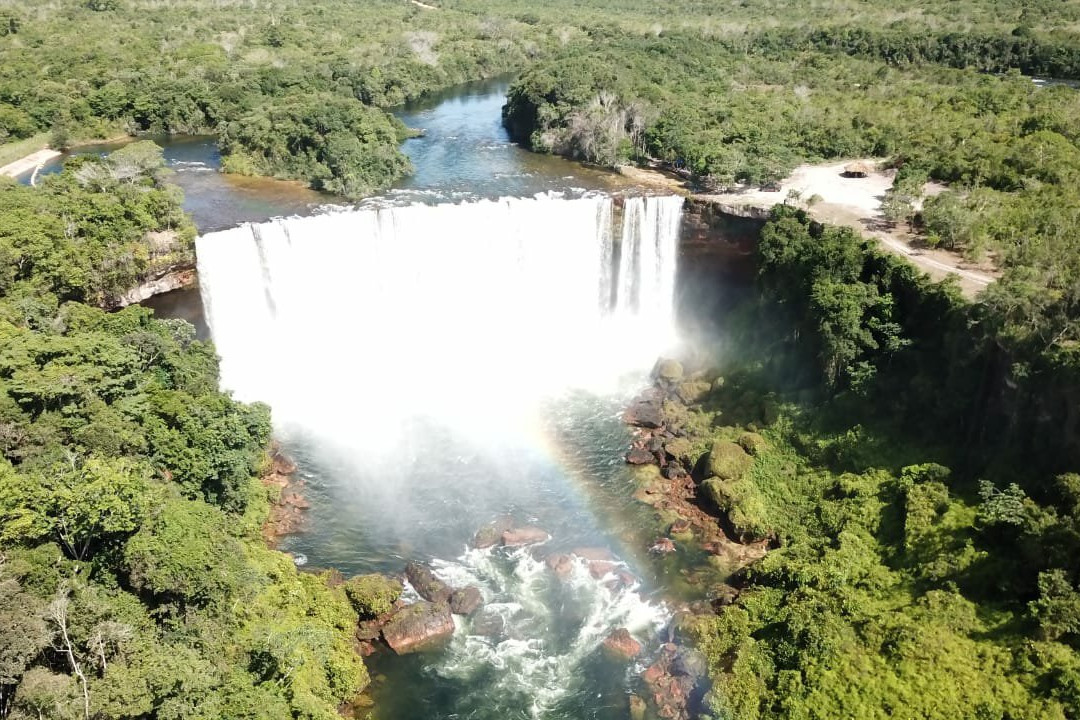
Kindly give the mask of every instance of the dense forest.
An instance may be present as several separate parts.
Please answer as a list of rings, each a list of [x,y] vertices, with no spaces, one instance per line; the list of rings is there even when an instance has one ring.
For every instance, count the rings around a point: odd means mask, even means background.
[[[181,320],[157,320],[140,305],[111,313],[101,309],[159,263],[191,255],[194,230],[181,210],[178,190],[167,184],[159,147],[137,142],[103,159],[81,159],[37,188],[0,183],[0,718],[53,718],[328,718],[367,684],[367,672],[351,645],[357,615],[341,588],[331,589],[323,577],[298,573],[289,557],[267,549],[260,532],[272,499],[257,477],[268,461],[269,409],[239,404],[218,390],[217,362],[212,345],[196,340],[193,326]],[[158,253],[162,236],[170,238],[165,255]]]
[[[731,442],[751,431],[762,434],[745,466],[725,477],[703,480],[703,492],[745,537],[773,539],[776,549],[732,578],[741,591],[736,602],[690,624],[712,663],[715,685],[709,701],[718,718],[870,717],[1074,718],[1080,711],[1080,592],[1076,587],[1080,450],[1076,443],[1077,367],[1059,347],[1011,342],[993,304],[968,302],[951,283],[937,284],[850,230],[816,224],[801,210],[780,206],[761,232],[757,289],[731,318],[723,382],[696,410],[712,430],[697,443]]]
[[[409,133],[387,110],[455,83],[516,72],[504,119],[513,136],[533,148],[604,164],[655,160],[687,171],[706,192],[770,182],[803,162],[862,156],[884,157],[898,172],[886,205],[893,220],[910,223],[926,242],[997,261],[1003,278],[970,303],[950,283],[935,284],[848,230],[822,226],[794,207],[778,209],[761,234],[755,294],[728,324],[740,356],[723,359],[726,382],[698,408],[715,441],[759,431],[764,439],[744,474],[714,492],[747,535],[771,538],[777,548],[735,578],[739,600],[689,624],[711,662],[710,714],[723,718],[1080,718],[1080,435],[1080,246],[1080,93],[1070,86],[1037,86],[1021,73],[1080,79],[1080,2],[971,0],[922,2],[755,0],[723,5],[696,0],[491,1],[321,0],[13,0],[0,6],[0,158],[91,138],[156,132],[217,134],[227,171],[297,179],[349,198],[370,194],[410,171],[398,145]],[[215,351],[184,322],[157,319],[140,306],[112,312],[124,291],[164,268],[190,261],[195,231],[153,145],[139,141],[105,159],[79,158],[34,189],[0,180],[0,718],[330,718],[369,681],[351,636],[364,602],[324,576],[299,573],[288,558],[267,549],[259,533],[273,497],[256,478],[267,468],[268,408],[239,404],[218,389]],[[948,191],[922,199],[927,179],[948,184]]]
[[[1011,69],[1073,77],[1080,66],[1073,35],[1062,29],[1077,21],[1073,3],[927,2],[899,12],[890,3],[835,1],[823,8],[812,2],[746,2],[728,7],[697,0],[679,0],[661,5],[633,0],[606,0],[583,5],[566,0],[540,5],[512,0],[450,0],[425,7],[402,0],[373,0],[369,2],[280,0],[261,2],[190,0],[162,4],[153,0],[55,0],[46,4],[17,0],[0,8],[0,143],[22,139],[62,146],[74,139],[143,132],[209,132],[223,135],[228,170],[306,180],[312,186],[353,197],[390,184],[408,169],[396,146],[401,133],[384,110],[451,84],[517,71],[547,58],[589,72],[620,72],[620,81],[670,85],[683,114],[669,129],[685,135],[712,121],[717,106],[697,106],[726,97],[719,87],[697,86],[715,61],[708,54],[721,48],[756,66],[758,56],[805,50],[844,52],[901,65],[925,61],[995,71]],[[791,162],[789,155],[761,152],[766,174]],[[587,67],[573,57],[600,51],[622,57],[592,57],[600,62]],[[604,85],[622,104],[634,101],[615,85]],[[690,157],[674,138],[662,142],[680,156]],[[745,150],[755,156],[767,143],[759,142]],[[806,30],[804,17],[815,17],[815,31]],[[315,123],[308,112],[317,105],[321,120]],[[832,122],[816,129],[821,136],[832,130]]]

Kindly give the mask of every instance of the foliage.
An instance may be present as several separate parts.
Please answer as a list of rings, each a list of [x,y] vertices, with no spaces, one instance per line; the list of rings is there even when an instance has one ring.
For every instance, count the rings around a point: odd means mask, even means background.
[[[352,604],[361,617],[376,617],[389,612],[402,593],[402,585],[398,580],[378,574],[369,574],[352,577],[344,584],[344,589]]]
[[[1080,624],[1080,522],[1080,478],[1060,471],[1080,462],[1060,393],[1072,394],[1076,367],[1062,348],[1031,341],[1022,324],[1044,320],[1001,317],[993,296],[966,303],[949,283],[936,284],[847,230],[818,225],[796,208],[780,207],[764,227],[759,246],[759,282],[730,327],[726,342],[739,349],[722,369],[726,381],[702,410],[760,434],[746,488],[712,479],[701,486],[731,518],[734,509],[750,508],[754,518],[768,518],[779,547],[731,580],[743,588],[737,603],[695,621],[695,635],[709,656],[714,684],[709,703],[718,716],[736,718],[890,717],[900,712],[920,717],[1068,718],[1079,712]],[[780,395],[780,418],[763,430],[757,425],[766,392]],[[878,300],[849,313],[844,303],[822,301],[833,294]],[[708,429],[713,443],[740,436],[739,426]]]
[[[114,304],[122,293],[144,279],[173,265],[193,262],[194,227],[180,208],[181,195],[176,187],[167,184],[161,149],[149,142],[137,142],[103,159],[86,157],[70,160],[66,172],[46,178],[38,189],[8,183],[0,186],[0,294],[23,297],[6,311],[18,312],[18,306],[41,301],[31,297],[33,288],[40,288],[62,300],[73,300],[95,304]]]
[[[220,391],[214,347],[199,341],[186,321],[156,319],[140,305],[109,313],[84,301],[107,306],[146,274],[175,262],[190,262],[193,228],[179,208],[179,196],[165,184],[159,147],[136,142],[104,159],[77,160],[38,188],[0,186],[0,717],[99,718],[287,717],[328,720],[369,682],[366,670],[351,644],[357,618],[343,590],[330,588],[324,578],[299,574],[290,559],[265,547],[258,531],[268,511],[267,492],[254,476],[263,464],[270,435],[268,408],[241,404]],[[162,232],[172,238],[167,249],[160,243]]]
[[[312,187],[352,198],[359,198],[391,183],[410,170],[408,161],[396,148],[405,135],[404,128],[391,116],[355,101],[330,95],[315,96],[262,108],[223,127],[220,141],[222,152],[226,154],[226,170],[252,174],[307,178]]]

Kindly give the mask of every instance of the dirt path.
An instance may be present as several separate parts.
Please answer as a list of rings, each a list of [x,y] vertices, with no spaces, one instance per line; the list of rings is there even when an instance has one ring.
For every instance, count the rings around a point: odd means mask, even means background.
[[[60,152],[46,148],[37,151],[4,166],[0,168],[0,175],[14,178],[32,171],[61,154]]]
[[[848,162],[823,165],[805,165],[798,168],[772,192],[754,188],[735,193],[695,194],[687,189],[683,180],[671,174],[649,168],[625,167],[619,169],[620,173],[640,183],[720,205],[736,213],[762,217],[775,205],[787,202],[797,202],[804,206],[810,198],[817,196],[809,211],[812,217],[822,222],[849,226],[863,234],[877,239],[884,249],[904,257],[935,279],[942,279],[950,275],[956,275],[965,296],[972,298],[1000,275],[989,263],[974,265],[958,253],[937,249],[917,248],[912,243],[916,238],[901,227],[894,227],[884,221],[881,211],[881,201],[894,180],[892,171],[873,170],[865,177],[845,177],[844,169]],[[945,189],[936,185],[929,185],[924,189],[929,196]],[[879,160],[868,159],[863,162],[875,168]],[[793,190],[798,199],[788,199]]]

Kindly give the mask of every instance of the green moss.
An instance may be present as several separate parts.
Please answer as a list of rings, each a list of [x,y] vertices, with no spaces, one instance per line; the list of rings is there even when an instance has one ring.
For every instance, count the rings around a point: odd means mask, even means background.
[[[343,587],[352,605],[362,617],[376,617],[389,612],[402,593],[403,587],[400,581],[377,573],[357,576],[347,580]]]
[[[737,480],[745,474],[754,461],[739,444],[725,440],[718,440],[711,447],[708,460],[708,474],[724,480]]]
[[[740,435],[737,441],[738,445],[744,449],[749,454],[753,456],[758,456],[768,447],[768,443],[763,436],[755,432],[745,432]]]

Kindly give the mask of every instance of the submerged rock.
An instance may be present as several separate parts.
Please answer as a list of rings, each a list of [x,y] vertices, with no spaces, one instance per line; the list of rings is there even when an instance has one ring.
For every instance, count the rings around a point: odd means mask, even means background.
[[[454,624],[449,606],[441,603],[419,602],[399,610],[391,617],[382,630],[384,641],[399,655],[434,648],[453,634]]]
[[[483,604],[483,597],[479,589],[473,586],[469,586],[458,590],[455,590],[450,597],[450,609],[453,614],[464,615],[471,615],[477,611]]]
[[[493,521],[480,528],[473,537],[472,546],[477,549],[485,549],[499,544],[503,532],[512,528],[512,520],[508,517],[504,517]]]
[[[551,569],[560,580],[565,580],[571,575],[573,568],[573,560],[569,555],[563,554],[555,554],[547,557],[545,561],[546,565]]]
[[[435,576],[430,567],[419,563],[411,562],[406,566],[406,576],[409,582],[421,597],[431,602],[438,603],[447,603],[450,599],[453,589]]]
[[[600,547],[577,547],[572,550],[571,554],[589,561],[613,561],[616,559],[614,554],[606,548]]]
[[[483,609],[474,616],[471,626],[471,631],[473,634],[487,637],[494,639],[498,639],[504,636],[505,632],[505,620],[499,613],[491,609]]]
[[[503,546],[510,547],[515,547],[545,542],[550,539],[550,535],[545,531],[540,528],[533,526],[524,526],[524,527],[505,530],[501,535],[501,542]]]
[[[641,644],[633,638],[626,628],[619,628],[612,632],[603,642],[602,647],[606,656],[616,661],[627,662],[640,654],[642,650]]]

